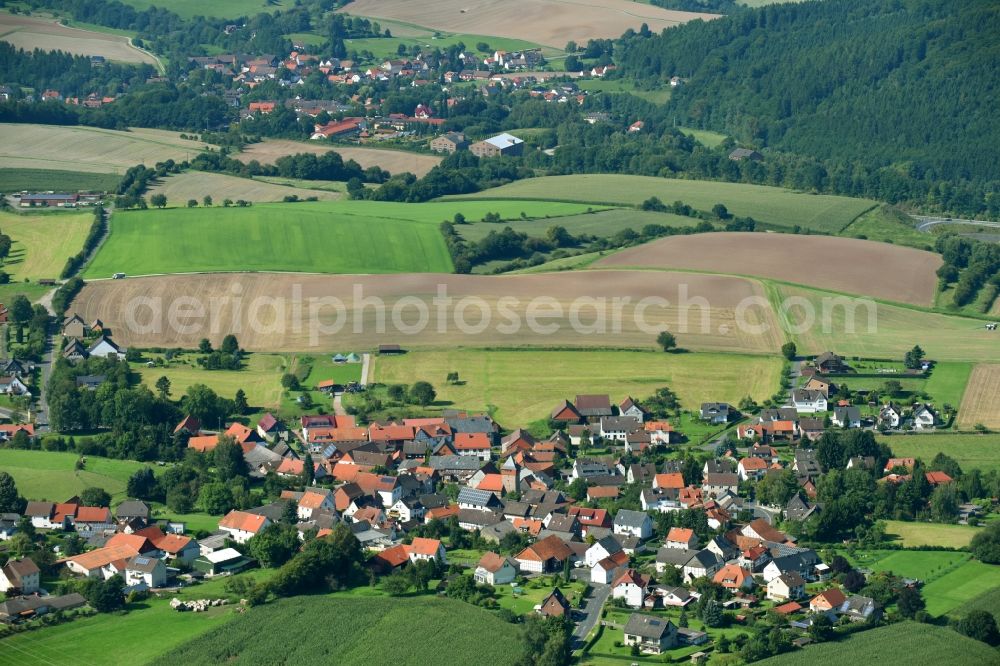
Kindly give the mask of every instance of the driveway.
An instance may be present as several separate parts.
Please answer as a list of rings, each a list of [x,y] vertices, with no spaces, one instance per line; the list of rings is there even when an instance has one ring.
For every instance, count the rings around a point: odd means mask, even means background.
[[[364,353],[362,356],[362,367],[360,380],[360,384],[362,387],[366,387],[369,380],[369,376],[371,360],[371,353]]]
[[[580,647],[601,617],[603,607],[611,593],[611,586],[603,584],[592,584],[592,591],[584,608],[577,611],[580,618],[573,633],[574,649]]]

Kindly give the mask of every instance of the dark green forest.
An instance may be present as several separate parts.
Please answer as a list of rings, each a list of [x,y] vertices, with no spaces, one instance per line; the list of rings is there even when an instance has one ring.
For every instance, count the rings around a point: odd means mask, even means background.
[[[922,201],[967,214],[995,213],[1000,206],[995,151],[1000,144],[1000,132],[995,121],[1000,59],[1000,5],[990,0],[963,0],[948,3],[929,0],[829,0],[821,2],[773,5],[708,22],[694,22],[655,36],[631,35],[616,48],[619,76],[645,82],[680,76],[687,82],[675,89],[669,109],[679,123],[725,132],[752,146],[773,148],[823,160],[830,175],[853,180],[881,170],[882,191],[868,193],[886,200]]]

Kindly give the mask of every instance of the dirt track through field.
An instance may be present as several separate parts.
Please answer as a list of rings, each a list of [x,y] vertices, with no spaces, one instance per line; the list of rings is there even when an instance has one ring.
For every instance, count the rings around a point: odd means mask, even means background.
[[[562,49],[570,39],[584,44],[591,38],[618,38],[629,28],[638,30],[644,22],[654,33],[698,18],[709,20],[717,15],[668,10],[628,0],[504,0],[436,0],[432,3],[394,0],[354,0],[342,10],[353,15],[399,20],[449,32],[515,38]]]
[[[1000,428],[1000,364],[981,364],[975,366],[970,376],[958,413],[958,423],[963,428],[970,428],[979,423],[989,428]]]
[[[692,350],[774,352],[784,340],[770,308],[752,302],[764,296],[759,283],[735,277],[661,272],[596,272],[506,276],[483,276],[446,274],[348,275],[259,274],[255,273],[180,275],[90,282],[70,308],[88,321],[99,318],[112,328],[115,340],[125,346],[194,348],[204,336],[218,342],[225,333],[235,332],[244,348],[255,351],[305,351],[319,346],[370,349],[379,343],[397,343],[405,347],[545,346],[650,348],[663,325],[675,332],[680,346]],[[202,307],[202,316],[171,320],[171,307],[186,312]],[[441,288],[452,302],[441,306]],[[421,306],[427,314],[424,327],[420,328]],[[603,329],[597,322],[602,307],[605,319]],[[372,303],[373,296],[386,305],[382,310]],[[328,299],[335,298],[343,305],[341,310]],[[489,325],[480,327],[486,311]],[[379,311],[385,326],[378,327]],[[631,299],[615,304],[616,297]],[[338,320],[343,327],[331,331]],[[544,332],[551,323],[557,330]]]
[[[309,153],[321,155],[331,151],[337,152],[345,161],[352,159],[365,168],[377,166],[394,174],[406,172],[422,177],[441,161],[440,157],[393,150],[333,145],[325,142],[303,142],[287,140],[267,140],[262,142],[247,145],[245,149],[234,157],[245,163],[255,160],[263,164],[272,164],[280,157],[300,153]]]
[[[936,271],[942,262],[940,256],[929,252],[871,241],[834,237],[765,233],[710,233],[666,238],[619,252],[596,262],[599,267],[643,267],[708,271],[770,278],[824,289],[925,306],[932,305],[937,285]]]
[[[52,19],[37,17],[0,13],[0,39],[28,51],[38,48],[45,50],[58,50],[77,55],[100,56],[116,61],[157,65],[156,59],[150,54],[131,46],[127,37],[65,26]]]

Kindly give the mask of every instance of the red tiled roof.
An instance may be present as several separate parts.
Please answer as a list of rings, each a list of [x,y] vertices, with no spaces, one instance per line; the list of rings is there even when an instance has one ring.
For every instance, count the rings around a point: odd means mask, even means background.
[[[615,486],[595,486],[587,488],[587,494],[588,498],[617,498],[620,492],[619,488]]]
[[[77,511],[75,520],[76,522],[91,523],[111,523],[111,513],[109,508],[105,507],[92,507],[80,506]]]
[[[485,433],[478,432],[476,433],[457,433],[454,438],[454,446],[456,450],[487,450],[491,448],[489,436]]]
[[[522,560],[546,561],[550,559],[554,559],[558,561],[563,561],[569,557],[574,553],[567,544],[556,535],[551,535],[529,546],[520,552],[515,559]]]
[[[414,553],[419,555],[432,556],[436,555],[441,545],[440,540],[420,537],[415,537],[409,547],[409,552]]]
[[[220,520],[218,527],[249,532],[256,534],[264,526],[265,516],[247,513],[242,511],[235,510],[230,512]]]
[[[665,541],[669,542],[673,541],[676,542],[681,542],[688,543],[694,536],[693,529],[673,527],[669,531]]]
[[[654,476],[654,486],[661,488],[681,489],[685,486],[682,473],[678,472],[658,474]]]
[[[486,474],[477,487],[478,490],[490,491],[493,492],[498,493],[503,491],[503,475],[499,474]]]
[[[188,448],[194,449],[203,453],[214,450],[218,444],[219,439],[217,435],[208,435],[206,436],[197,436],[191,437],[188,441]]]

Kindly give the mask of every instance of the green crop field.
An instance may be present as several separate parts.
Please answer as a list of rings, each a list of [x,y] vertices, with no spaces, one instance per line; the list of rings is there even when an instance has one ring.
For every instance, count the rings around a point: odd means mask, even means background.
[[[594,175],[555,176],[522,180],[472,195],[464,195],[457,198],[529,199],[635,205],[653,196],[668,204],[679,200],[699,210],[711,210],[715,204],[723,203],[733,215],[752,217],[763,224],[791,228],[797,225],[806,229],[835,233],[848,226],[857,216],[876,205],[874,201],[827,195],[812,195],[779,188],[726,182],[668,179],[642,176]]]
[[[88,456],[84,470],[75,470],[75,463],[79,457],[77,453],[0,449],[0,469],[12,475],[22,496],[32,500],[64,501],[89,487],[102,487],[116,500],[123,500],[127,479],[137,470],[143,467],[145,463]]]
[[[1000,469],[1000,434],[984,434],[939,434],[879,437],[879,439],[889,445],[896,457],[920,457],[925,463],[929,463],[937,453],[944,453],[957,461],[965,472],[975,467],[985,471],[993,469]]]
[[[812,646],[757,662],[761,666],[813,666],[818,663],[827,666],[853,666],[874,663],[883,665],[934,666],[968,664],[997,664],[997,652],[986,644],[964,636],[951,629],[907,621],[859,633],[839,641]]]
[[[119,271],[132,275],[189,272],[237,271],[275,271],[337,273],[452,272],[452,262],[439,230],[440,222],[460,212],[469,220],[478,220],[493,211],[508,219],[520,217],[522,212],[531,217],[564,216],[586,212],[587,206],[563,203],[529,203],[505,201],[447,202],[416,204],[342,201],[255,205],[247,208],[178,209],[131,211],[116,214],[111,235],[86,272],[87,277],[107,277]]]
[[[438,400],[450,407],[474,410],[491,410],[502,425],[514,427],[546,418],[559,401],[586,393],[608,393],[613,401],[622,401],[628,394],[637,399],[651,395],[657,388],[667,385],[678,395],[684,409],[697,409],[703,401],[727,401],[736,404],[743,396],[750,395],[759,401],[772,395],[780,385],[781,361],[776,357],[702,353],[692,354],[667,354],[652,352],[606,351],[502,351],[457,349],[448,351],[412,352],[400,357],[384,357],[372,360],[375,381],[390,384],[429,380],[438,390]],[[458,371],[462,385],[446,385],[445,378],[450,371]]]
[[[844,356],[868,358],[902,358],[906,351],[918,343],[930,358],[940,361],[993,361],[1000,350],[1000,340],[995,332],[986,331],[982,321],[849,297],[840,294],[778,284],[773,291],[779,302],[790,297],[799,297],[808,301],[815,317],[813,325],[792,336],[802,354],[818,354],[831,349]],[[798,328],[807,320],[801,308],[797,306],[790,309],[788,320]],[[854,315],[853,325],[850,316],[852,311]]]
[[[170,0],[166,3],[162,0],[125,0],[125,3],[141,10],[154,6],[167,9],[185,18],[190,18],[198,15],[216,18],[236,18],[242,16],[252,16],[262,12],[272,12],[295,4],[289,0],[281,0],[273,3],[266,0],[214,0],[208,3],[198,0]]]
[[[65,264],[67,258],[80,252],[94,219],[93,213],[87,211],[72,213],[56,213],[35,215],[0,212],[0,231],[10,236],[13,241],[10,255],[4,262],[3,270],[11,274],[12,280],[58,278]]]
[[[24,191],[66,191],[70,192],[85,191],[114,191],[120,179],[117,175],[44,169],[6,169],[0,169],[0,193],[10,193]]]
[[[609,209],[557,218],[546,218],[527,220],[515,220],[501,224],[491,223],[480,223],[456,226],[461,236],[470,241],[477,241],[485,237],[492,231],[500,231],[502,227],[508,226],[517,231],[536,237],[544,237],[548,229],[556,225],[565,227],[573,236],[584,234],[607,237],[625,229],[631,229],[638,232],[646,225],[657,224],[668,227],[694,227],[700,220],[677,215],[627,209]]]
[[[454,600],[424,596],[412,598],[352,598],[341,594],[284,599],[250,610],[224,626],[215,629],[161,657],[154,664],[198,664],[333,663],[343,666],[395,663],[400,666],[419,666],[438,663],[486,663],[501,666],[514,664],[520,656],[518,627],[501,620],[489,611]],[[412,627],[414,640],[386,640],[401,627]],[[282,639],[277,640],[261,627],[281,627]],[[322,618],[323,630],[317,631],[316,618]]]
[[[897,537],[903,546],[908,548],[929,545],[957,548],[967,547],[971,541],[972,537],[982,529],[970,526],[920,522],[886,521],[886,533]]]
[[[987,590],[949,612],[949,616],[954,617],[962,617],[970,612],[974,610],[984,610],[991,613],[996,617],[1000,617],[1000,586]]]

